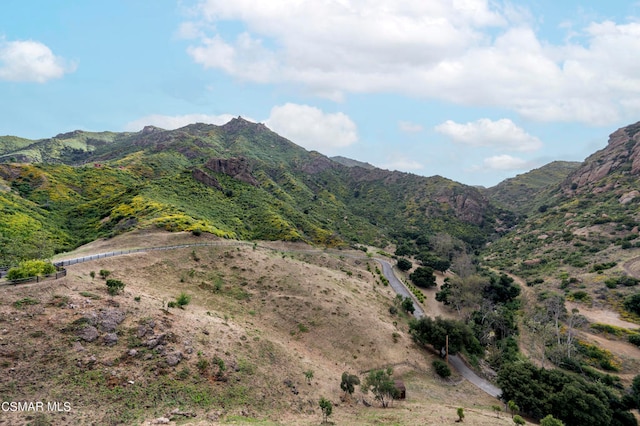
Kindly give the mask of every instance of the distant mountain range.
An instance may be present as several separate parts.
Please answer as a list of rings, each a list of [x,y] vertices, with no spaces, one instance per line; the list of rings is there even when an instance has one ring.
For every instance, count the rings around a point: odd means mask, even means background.
[[[640,124],[631,125],[613,133],[608,146],[581,163],[557,161],[486,189],[467,186],[439,176],[429,177],[379,169],[369,164],[341,157],[329,158],[315,151],[310,152],[261,125],[237,118],[222,126],[197,123],[171,131],[149,126],[138,132],[85,132],[80,130],[37,141],[11,136],[0,137],[0,264],[13,264],[20,258],[44,256],[96,239],[151,225],[169,230],[208,232],[228,238],[298,241],[331,246],[369,244],[382,247],[394,243],[421,250],[425,240],[439,234],[448,234],[465,250],[479,250],[491,241],[494,248],[513,241],[524,230],[562,235],[606,218],[630,231],[638,220],[637,178],[640,171],[640,148],[637,143]],[[536,250],[523,243],[512,261],[516,263],[537,255]],[[494,263],[507,263],[493,252]]]

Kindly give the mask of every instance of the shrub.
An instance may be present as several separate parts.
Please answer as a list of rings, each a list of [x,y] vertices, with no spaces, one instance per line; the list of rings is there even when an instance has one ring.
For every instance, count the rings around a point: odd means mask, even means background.
[[[439,376],[443,378],[447,378],[451,376],[452,372],[447,363],[439,359],[437,359],[432,362],[432,367],[433,365],[434,369]]]
[[[628,341],[633,344],[639,347],[640,347],[640,334],[633,334],[628,337]]]
[[[114,279],[107,279],[106,284],[108,289],[107,290],[109,294],[113,296],[118,294],[119,293],[124,290],[125,285],[122,281]]]
[[[104,279],[105,279],[112,273],[108,270],[101,269],[99,272],[100,277]]]
[[[51,263],[41,260],[27,260],[20,262],[18,267],[12,268],[7,272],[7,279],[12,280],[18,280],[37,276],[41,276],[51,274],[55,272],[55,267]]]
[[[175,303],[178,307],[182,308],[190,303],[191,299],[191,296],[186,294],[187,293],[182,292],[177,298]]]

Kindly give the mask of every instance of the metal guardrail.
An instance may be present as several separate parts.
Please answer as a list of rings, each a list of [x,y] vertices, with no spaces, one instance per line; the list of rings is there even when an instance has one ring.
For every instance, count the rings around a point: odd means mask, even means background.
[[[230,243],[222,242],[215,242],[211,243],[197,243],[177,245],[143,248],[116,251],[103,253],[82,257],[54,262],[54,266],[61,267],[73,265],[99,259],[135,253],[163,250],[167,250],[203,246],[214,246],[227,245]],[[234,244],[242,244],[242,242],[234,242]],[[252,243],[243,243],[247,245]]]
[[[27,283],[32,282],[41,282],[49,280],[53,280],[58,279],[67,275],[66,269],[62,268],[54,273],[41,276],[36,276],[19,279],[7,280],[6,285],[15,285]]]

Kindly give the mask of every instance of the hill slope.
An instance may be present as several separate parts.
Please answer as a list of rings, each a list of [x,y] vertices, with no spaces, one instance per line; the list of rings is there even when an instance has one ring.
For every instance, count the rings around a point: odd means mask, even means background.
[[[439,177],[427,178],[405,173],[342,165],[316,152],[309,152],[269,130],[263,125],[237,118],[222,126],[194,124],[170,132],[149,126],[137,133],[93,133],[78,131],[35,142],[27,146],[7,143],[11,139],[4,136],[0,159],[22,161],[0,163],[0,193],[4,215],[0,216],[0,235],[28,246],[39,239],[48,242],[44,255],[74,247],[102,236],[113,235],[132,229],[154,226],[169,230],[187,230],[204,231],[227,238],[299,241],[331,246],[360,243],[382,246],[398,240],[413,240],[421,236],[445,232],[475,248],[496,235],[496,229],[509,222],[509,213],[495,207],[476,189]],[[0,266],[33,255],[17,249],[0,255]],[[34,223],[25,216],[38,218]]]
[[[510,419],[496,419],[490,408],[495,401],[466,382],[437,380],[430,366],[432,356],[417,348],[408,336],[404,317],[389,314],[393,293],[374,279],[374,262],[359,251],[332,255],[300,245],[278,243],[270,248],[207,238],[207,242],[219,242],[221,246],[189,248],[116,257],[70,266],[66,279],[19,287],[0,287],[0,321],[5,324],[0,349],[3,373],[0,385],[4,400],[53,401],[69,402],[69,411],[33,413],[39,421],[55,424],[132,424],[166,415],[175,409],[190,416],[189,422],[233,421],[244,423],[269,420],[283,424],[317,424],[321,418],[317,402],[322,395],[335,402],[333,420],[341,424],[440,424],[454,420],[457,405],[465,408],[468,420],[477,425],[510,424]],[[354,395],[365,398],[375,405],[370,409],[352,400],[341,401],[340,376],[345,371],[360,375],[366,370],[394,365],[395,376],[406,381],[408,399],[383,411],[370,395]],[[144,244],[163,245],[205,241],[188,233],[131,233],[83,247],[78,254],[107,251]],[[109,278],[122,280],[126,285],[123,294],[108,297],[104,280],[90,275],[90,271],[110,270]],[[18,426],[29,421],[24,412],[4,413],[2,419]],[[192,297],[184,309],[166,307],[182,293]],[[304,371],[314,372],[310,385],[306,381]],[[175,413],[170,416],[179,420],[185,417]]]

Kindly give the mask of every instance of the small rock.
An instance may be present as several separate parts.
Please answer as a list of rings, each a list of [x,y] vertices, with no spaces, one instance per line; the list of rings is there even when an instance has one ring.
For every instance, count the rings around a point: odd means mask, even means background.
[[[154,424],[169,424],[171,420],[165,417],[161,417],[154,420]]]
[[[128,351],[128,355],[132,357],[135,357],[138,353],[139,352],[135,349],[132,349]]]
[[[78,335],[79,338],[83,340],[88,342],[92,342],[96,340],[97,339],[99,335],[98,331],[95,326],[88,325],[81,329]]]
[[[170,366],[174,366],[178,364],[182,359],[183,356],[181,352],[177,351],[176,351],[166,355],[165,359],[168,365]]]
[[[110,346],[116,345],[118,341],[118,337],[116,333],[108,333],[103,337],[103,341],[105,345]]]

